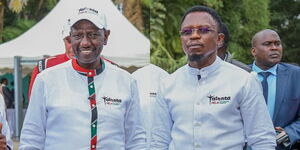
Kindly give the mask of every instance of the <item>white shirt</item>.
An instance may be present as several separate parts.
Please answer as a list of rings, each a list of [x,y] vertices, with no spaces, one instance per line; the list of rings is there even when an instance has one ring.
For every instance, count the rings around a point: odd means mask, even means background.
[[[132,75],[137,81],[138,88],[139,90],[140,102],[142,113],[142,117],[144,128],[146,129],[147,135],[147,149],[150,149],[150,132],[152,124],[152,110],[151,106],[154,104],[151,104],[155,101],[158,87],[162,79],[169,75],[166,71],[152,64],[148,64],[150,65],[144,66],[145,67],[139,69],[132,73]]]
[[[13,142],[10,135],[10,130],[7,122],[5,108],[5,104],[3,96],[0,93],[0,121],[2,124],[2,128],[1,133],[6,136],[7,145],[12,149],[13,149]]]
[[[80,74],[72,68],[71,61],[55,66],[44,71],[38,75],[33,86],[31,98],[21,133],[20,150],[85,150],[90,149],[91,128],[90,127],[91,115],[90,104],[88,98],[89,96],[87,84],[87,77]],[[104,150],[139,150],[145,148],[145,131],[142,126],[140,115],[140,111],[138,93],[135,80],[125,71],[106,62],[104,71],[100,74],[94,77],[94,82],[96,93],[96,102],[98,112],[97,139],[97,149]],[[104,101],[107,99],[118,99],[118,101]]]
[[[156,150],[184,150],[242,150],[246,139],[252,150],[274,150],[276,145],[274,128],[266,107],[260,84],[256,76],[226,62],[217,57],[216,61],[211,65],[200,70],[186,65],[182,67],[165,79],[160,87],[158,94],[152,132],[151,147]],[[201,79],[196,78],[201,74]]]

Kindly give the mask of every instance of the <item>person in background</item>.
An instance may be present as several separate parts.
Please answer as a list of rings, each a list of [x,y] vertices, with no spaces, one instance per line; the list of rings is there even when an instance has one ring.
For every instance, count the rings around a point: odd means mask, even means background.
[[[32,72],[31,77],[30,83],[28,91],[28,100],[30,100],[30,97],[33,85],[38,74],[47,68],[53,67],[54,66],[65,62],[69,60],[74,58],[74,54],[72,50],[70,40],[69,38],[70,30],[66,22],[64,26],[63,27],[62,33],[62,37],[65,47],[65,53],[52,56],[39,60],[38,59],[37,66],[35,66]]]
[[[1,84],[1,88],[3,95],[6,107],[7,108],[14,108],[14,95],[13,91],[8,88],[8,79],[6,78],[2,78],[0,82]]]
[[[78,9],[69,20],[70,32],[70,40],[75,58],[64,63],[45,70],[38,75],[33,86],[31,98],[26,114],[21,134],[20,146],[19,150],[30,150],[34,149],[55,150],[63,149],[66,150],[86,149],[94,150],[98,149],[103,150],[144,150],[146,145],[145,140],[145,131],[143,128],[140,116],[141,112],[139,102],[139,97],[136,82],[128,72],[112,64],[102,60],[100,56],[103,48],[107,43],[110,32],[107,26],[106,17],[99,9],[88,7],[83,7]]]
[[[276,31],[269,29],[263,29],[255,34],[252,39],[252,46],[251,53],[255,59],[251,66],[252,70],[258,74],[258,77],[262,84],[264,96],[267,104],[268,110],[273,122],[275,129],[277,133],[277,150],[287,150],[298,140],[300,140],[300,79],[299,81],[300,73],[300,68],[297,66],[281,62],[283,51],[283,49],[280,37]]]
[[[222,23],[221,26],[221,30],[220,32],[224,34],[224,38],[223,42],[219,48],[218,49],[217,55],[223,60],[234,65],[239,67],[243,69],[248,72],[251,72],[251,68],[247,65],[237,60],[233,59],[229,51],[228,50],[229,42],[230,38],[229,31],[226,25],[227,24]]]
[[[13,148],[13,143],[10,136],[10,132],[8,124],[6,119],[6,115],[5,108],[4,99],[2,95],[0,93],[0,150],[12,150]]]
[[[169,73],[157,66],[153,64],[149,64],[132,73],[132,76],[136,79],[138,87],[140,99],[140,103],[141,107],[143,124],[145,129],[146,129],[147,138],[147,150],[150,150],[150,142],[152,122],[152,118],[153,110],[152,106],[155,101],[158,87],[162,80],[169,75]]]
[[[245,144],[245,139],[251,145],[253,150],[274,150],[276,145],[275,138],[275,131],[265,104],[260,83],[254,73],[249,73],[244,70],[226,62],[217,57],[217,49],[223,42],[224,34],[220,32],[221,28],[221,20],[217,13],[213,9],[203,6],[194,6],[186,11],[182,19],[180,31],[180,37],[183,50],[187,56],[188,60],[188,64],[178,69],[163,80],[157,93],[153,121],[153,126],[151,135],[151,148],[162,150],[198,150],[202,149],[207,150],[241,150]]]

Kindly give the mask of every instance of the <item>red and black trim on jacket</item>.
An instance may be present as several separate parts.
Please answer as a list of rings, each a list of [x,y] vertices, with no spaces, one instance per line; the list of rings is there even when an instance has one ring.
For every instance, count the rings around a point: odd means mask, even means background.
[[[96,98],[95,88],[94,81],[94,76],[98,75],[104,71],[105,67],[105,65],[101,58],[100,60],[101,62],[101,68],[92,70],[90,70],[80,67],[75,59],[72,60],[72,65],[75,70],[80,74],[86,76],[87,76],[88,83],[87,85],[89,93],[89,95],[88,99],[90,103],[91,113],[91,137],[90,146],[90,150],[96,150],[97,142],[97,121],[98,115],[97,111]]]

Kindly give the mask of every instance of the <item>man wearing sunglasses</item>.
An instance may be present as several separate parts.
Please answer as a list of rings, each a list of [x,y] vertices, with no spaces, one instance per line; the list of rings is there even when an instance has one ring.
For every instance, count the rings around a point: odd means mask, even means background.
[[[182,47],[188,59],[188,64],[180,68],[162,81],[158,91],[153,120],[151,147],[154,149],[167,150],[179,150],[183,149],[192,150],[242,150],[246,140],[253,150],[274,150],[276,145],[275,140],[275,132],[265,104],[260,84],[255,75],[226,62],[217,57],[217,50],[220,44],[222,44],[224,36],[220,31],[221,25],[221,20],[218,15],[213,9],[202,6],[196,6],[189,9],[185,14],[181,23],[180,35]]]

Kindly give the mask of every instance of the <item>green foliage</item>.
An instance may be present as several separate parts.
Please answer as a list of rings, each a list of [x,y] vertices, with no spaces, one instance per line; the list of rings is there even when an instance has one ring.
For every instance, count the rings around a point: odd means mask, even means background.
[[[236,58],[248,64],[252,62],[253,60],[252,56],[250,52],[251,46],[251,41],[252,37],[256,32],[269,27],[270,16],[268,8],[269,1],[267,0],[258,0],[254,1],[250,0],[244,0],[243,2],[244,8],[241,12],[242,16],[241,17],[243,18],[241,24],[242,28],[240,28],[241,35],[237,38],[237,42],[243,49],[236,51]]]
[[[272,0],[270,4],[271,14],[271,20],[270,25],[275,28],[281,38],[284,50],[284,54],[283,61],[286,62],[295,63],[300,64],[300,43],[298,42],[300,38],[299,39],[300,31],[300,19],[299,15],[300,5],[300,1],[290,0]]]
[[[18,21],[17,19],[15,26],[9,26],[4,28],[3,35],[3,42],[8,41],[15,38],[33,26],[36,22],[35,20],[31,20],[19,19]]]
[[[142,8],[142,12],[144,24],[143,33],[147,38],[150,38],[150,9],[152,0],[141,0]]]
[[[27,3],[20,13],[15,13],[11,11],[8,7],[9,6],[5,6],[4,13],[4,30],[2,35],[3,39],[0,43],[8,41],[18,36],[23,33],[29,29],[36,23],[49,13],[50,10],[57,4],[58,0],[28,0]]]
[[[17,14],[13,12],[6,6],[4,9],[4,27],[13,25],[16,21],[18,17],[19,14]]]
[[[203,0],[203,3],[200,5],[203,5],[213,8],[217,10],[222,7],[223,7],[223,1],[219,0]]]
[[[142,5],[146,8],[150,8],[151,6],[152,0],[141,0]]]
[[[181,47],[179,43],[178,27],[179,23],[178,15],[174,13],[180,13],[184,11],[180,6],[173,5],[177,7],[172,10],[180,10],[173,13],[175,14],[167,13],[167,9],[163,3],[159,0],[155,0],[152,4],[150,10],[151,15],[150,20],[150,29],[151,51],[151,62],[159,66],[169,72],[173,72],[179,67],[185,64],[186,60],[181,50],[180,51]]]
[[[34,19],[38,21],[42,19],[43,17],[47,15],[52,8],[55,7],[58,2],[58,0],[28,0],[27,5],[22,13],[23,16],[24,14],[27,18],[32,19]]]
[[[45,6],[48,11],[49,11],[54,7],[55,7],[58,2],[58,0],[46,0],[46,4],[45,5],[47,6]]]

